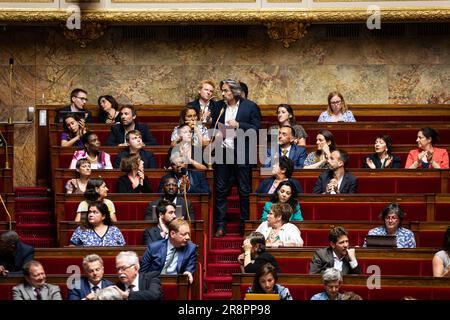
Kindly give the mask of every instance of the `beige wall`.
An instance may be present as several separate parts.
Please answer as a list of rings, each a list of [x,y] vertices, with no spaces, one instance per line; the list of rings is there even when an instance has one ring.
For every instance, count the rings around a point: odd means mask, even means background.
[[[218,40],[213,38],[212,28],[205,27],[202,33],[202,40],[195,41],[181,40],[166,40],[167,30],[160,28],[158,40],[123,40],[121,27],[108,28],[104,36],[83,49],[76,44],[65,39],[60,28],[8,27],[0,33],[0,121],[5,121],[10,114],[16,121],[25,120],[25,107],[37,103],[67,103],[70,90],[77,87],[85,88],[89,93],[90,102],[95,103],[99,94],[112,94],[122,103],[163,104],[182,104],[194,98],[197,82],[205,77],[219,81],[227,76],[237,78],[249,84],[250,98],[261,104],[291,103],[296,104],[309,104],[326,103],[327,92],[338,89],[343,93],[348,103],[426,103],[432,95],[450,98],[450,40],[449,36],[417,37],[408,31],[409,36],[401,38],[373,38],[364,30],[357,39],[326,38],[326,26],[312,25],[306,36],[286,49],[280,43],[269,39],[266,35],[266,30],[261,26],[249,27],[247,40]],[[35,136],[33,126],[17,126],[15,137],[15,185],[28,186],[35,184]],[[8,65],[10,54],[15,58],[13,89],[14,110],[10,107]]]

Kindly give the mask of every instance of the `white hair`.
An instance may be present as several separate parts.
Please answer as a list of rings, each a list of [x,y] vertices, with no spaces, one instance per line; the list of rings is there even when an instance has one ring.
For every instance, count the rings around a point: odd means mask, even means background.
[[[107,287],[100,290],[96,293],[96,300],[122,300],[122,297],[119,291],[112,287]]]
[[[135,265],[138,271],[140,267],[138,255],[133,251],[121,251],[116,257],[116,262],[123,259],[127,261],[129,265]]]
[[[343,281],[342,276],[340,271],[334,268],[327,268],[324,272],[322,276],[323,281],[325,284],[330,282],[337,281],[341,282]]]

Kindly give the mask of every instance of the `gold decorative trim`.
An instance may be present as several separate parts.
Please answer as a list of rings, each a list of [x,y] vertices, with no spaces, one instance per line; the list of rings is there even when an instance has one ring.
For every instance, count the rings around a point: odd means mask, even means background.
[[[75,4],[84,3],[100,3],[100,0],[65,0],[65,3],[77,3]]]
[[[187,23],[191,24],[202,23],[262,24],[273,22],[283,22],[324,23],[366,22],[368,15],[366,8],[352,9],[331,8],[317,9],[306,9],[274,10],[257,10],[253,9],[243,10],[154,10],[149,9],[136,11],[114,10],[87,10],[81,12],[83,22],[97,22],[111,25],[132,24],[150,24]],[[419,8],[415,9],[407,8],[390,8],[381,10],[381,17],[383,22],[450,22],[450,8]],[[0,13],[0,23],[34,24],[63,24],[69,16],[67,12],[59,10],[2,9]]]
[[[64,36],[69,40],[74,41],[80,44],[80,47],[85,48],[87,44],[99,38],[104,34],[104,30],[106,29],[106,25],[103,25],[99,23],[92,23],[83,21],[80,29],[68,29],[65,25],[63,26],[64,30]]]
[[[255,0],[111,0],[112,3],[254,3],[257,1]]]
[[[268,35],[270,39],[282,42],[285,48],[289,48],[291,43],[295,42],[301,38],[307,33],[307,29],[310,25],[308,23],[304,24],[304,23],[293,22],[289,23],[284,22],[282,23],[275,23],[271,22],[266,24],[267,30]]]

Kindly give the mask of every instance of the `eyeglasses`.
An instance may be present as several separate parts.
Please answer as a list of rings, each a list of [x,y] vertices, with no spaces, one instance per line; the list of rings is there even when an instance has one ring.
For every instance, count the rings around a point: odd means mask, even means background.
[[[384,218],[386,219],[384,220],[388,221],[392,220],[395,221],[400,219],[398,217],[388,216]]]
[[[83,97],[75,97],[83,101],[86,101],[87,103],[88,99],[87,98]]]
[[[330,104],[336,105],[334,104],[339,104],[343,101],[339,100],[337,101],[330,101]]]
[[[117,272],[125,271],[126,270],[135,265],[132,265],[134,264],[126,266],[121,266],[116,268]]]

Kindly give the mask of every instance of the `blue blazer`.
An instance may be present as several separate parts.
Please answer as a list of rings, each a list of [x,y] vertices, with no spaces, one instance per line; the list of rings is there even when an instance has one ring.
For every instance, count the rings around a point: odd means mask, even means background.
[[[267,194],[271,187],[275,179],[274,177],[270,177],[261,181],[256,190],[255,193]],[[303,190],[301,185],[297,179],[292,178],[288,178],[288,181],[292,183],[295,187],[297,189],[297,193],[303,193]]]
[[[164,266],[167,254],[168,239],[164,239],[159,241],[153,242],[148,245],[141,262],[140,272],[143,273],[154,271],[161,272]],[[197,256],[197,245],[193,244],[192,242],[188,242],[187,246],[183,247],[177,249],[178,255],[178,261],[176,270],[178,274],[183,274],[186,270],[193,274],[195,273]]]
[[[187,193],[205,193],[210,194],[209,186],[205,176],[203,172],[190,170],[187,170],[190,183],[190,187],[187,191]],[[158,188],[158,193],[163,193],[164,181],[168,178],[174,178],[178,182],[179,178],[173,171],[161,178],[159,187]],[[178,191],[181,192],[181,190]]]
[[[125,130],[122,124],[116,124],[111,127],[111,131],[109,135],[105,144],[107,146],[116,146],[120,144],[125,142]],[[147,124],[142,124],[135,121],[135,129],[141,132],[142,137],[142,141],[147,145],[157,145],[157,141],[151,133]]]
[[[303,168],[304,162],[307,156],[306,148],[295,144],[293,144],[290,149],[288,157],[294,162],[294,167],[295,169],[299,169]],[[263,166],[266,167],[271,167],[271,154],[272,150],[269,148],[267,150],[267,158]],[[278,151],[278,155],[282,155],[281,147],[279,147]]]
[[[251,129],[256,131],[256,135],[258,138],[258,131],[261,127],[261,112],[259,108],[255,102],[240,97],[239,104],[239,108],[235,119],[239,124],[239,129],[241,129],[245,132]],[[227,107],[226,103],[222,100],[217,103],[218,104],[211,109],[212,123],[211,125],[213,128],[217,121],[225,124],[225,112]],[[248,164],[250,157],[249,139],[245,139],[245,163]],[[218,119],[220,113],[223,108],[224,110]],[[235,157],[238,155],[235,151]]]
[[[84,298],[89,294],[91,293],[91,291],[87,277],[82,277],[80,280],[80,288],[76,288],[70,289],[68,291],[68,295],[67,300],[80,300]],[[106,279],[102,279],[101,282],[101,288],[104,288],[113,285],[113,283]]]

